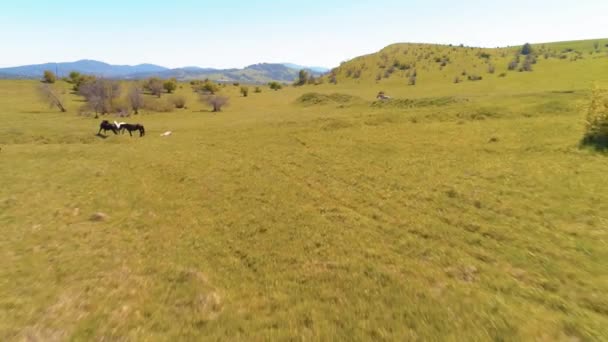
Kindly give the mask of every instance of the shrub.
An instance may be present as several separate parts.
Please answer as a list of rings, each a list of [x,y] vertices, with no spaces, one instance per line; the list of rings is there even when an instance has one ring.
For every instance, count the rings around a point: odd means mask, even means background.
[[[201,83],[198,83],[194,85],[194,91],[198,93],[201,93],[213,95],[218,91],[219,91],[219,86],[216,84],[207,79]]]
[[[137,86],[133,86],[130,90],[127,96],[130,105],[133,110],[134,114],[139,114],[139,109],[143,108],[145,104],[142,90]]]
[[[55,74],[51,71],[49,70],[45,70],[43,74],[43,78],[42,82],[50,84],[55,83],[57,78]]]
[[[151,94],[157,96],[157,97],[161,97],[162,91],[164,89],[164,85],[162,80],[158,78],[154,77],[152,77],[147,80],[144,85],[144,89],[148,90]]]
[[[240,93],[244,96],[242,97],[247,97],[249,92],[249,88],[245,86],[244,86],[240,88]]]
[[[608,90],[596,87],[592,90],[589,104],[587,108],[587,113],[585,123],[585,134],[582,141],[583,145],[592,145],[599,148],[608,148]]]
[[[522,55],[530,55],[532,52],[532,46],[528,43],[527,43],[522,47],[521,52]]]
[[[262,89],[260,87],[256,86],[254,90],[254,93],[261,93],[262,91]]]
[[[461,82],[461,80],[457,75],[454,79],[454,83],[457,84]]]
[[[513,61],[509,62],[508,66],[508,70],[513,70],[517,69],[517,68],[519,64],[520,63],[516,60],[511,60]]]
[[[495,66],[491,64],[488,67],[488,73],[493,74],[495,73]]]
[[[233,86],[238,87],[240,86],[240,83],[239,82],[235,82],[234,81]]]
[[[472,74],[468,76],[468,80],[471,81],[479,81],[483,79],[482,76],[479,76],[477,75]]]
[[[168,80],[163,83],[163,87],[170,95],[176,88],[177,90],[177,82],[174,80]]]
[[[309,80],[310,76],[308,72],[305,70],[303,69],[299,71],[298,75],[298,79],[295,81],[294,86],[301,86],[307,84]]]
[[[519,70],[522,71],[531,72],[532,70],[532,64],[534,64],[534,60],[531,55],[528,55],[524,61],[524,62],[521,69]]]
[[[500,76],[502,78],[507,76],[507,74],[503,72],[504,73],[499,74],[499,78]]]
[[[67,111],[64,104],[63,94],[52,86],[48,84],[43,84],[38,88],[39,96],[46,101],[50,108],[57,107],[62,113]]]
[[[222,108],[223,107],[228,104],[229,98],[227,97],[215,95],[201,95],[200,100],[205,103],[211,106],[212,106],[212,111],[215,112],[221,112]]]
[[[182,109],[186,107],[186,99],[185,97],[180,95],[177,95],[171,98],[171,103],[176,107],[174,108]]]
[[[268,84],[268,85],[270,88],[271,89],[277,91],[281,89],[282,89],[282,85],[279,83],[275,81],[273,81]]]

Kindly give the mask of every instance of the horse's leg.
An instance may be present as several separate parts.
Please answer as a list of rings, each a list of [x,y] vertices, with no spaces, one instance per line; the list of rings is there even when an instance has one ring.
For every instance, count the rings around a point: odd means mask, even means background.
[[[97,134],[98,135],[100,135],[102,130],[102,128],[101,126]]]
[[[132,138],[132,133],[130,129],[127,129],[129,133],[129,134]]]

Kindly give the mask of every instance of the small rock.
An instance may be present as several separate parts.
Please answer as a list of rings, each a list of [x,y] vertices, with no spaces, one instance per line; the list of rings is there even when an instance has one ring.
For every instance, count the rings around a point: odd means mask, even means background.
[[[101,212],[97,212],[92,215],[91,214],[90,221],[98,222],[99,221],[104,221],[108,219],[110,217],[106,214]]]
[[[166,137],[172,135],[172,131],[169,131],[165,132],[159,135],[162,137]]]
[[[491,143],[495,143],[499,141],[500,140],[496,137],[491,137],[493,138],[490,138],[488,142]]]

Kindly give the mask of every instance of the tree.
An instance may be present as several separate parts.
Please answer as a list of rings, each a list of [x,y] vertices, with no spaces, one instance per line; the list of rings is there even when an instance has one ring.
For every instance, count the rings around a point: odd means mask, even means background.
[[[175,107],[175,108],[182,109],[186,107],[186,98],[183,96],[179,95],[175,95],[171,100],[171,101]]]
[[[106,114],[111,112],[114,108],[114,100],[120,96],[120,83],[117,81],[113,81],[105,79],[96,79],[83,83],[80,87],[79,91],[80,95],[84,96],[87,102],[87,106],[97,114]]]
[[[281,89],[282,89],[282,85],[279,83],[275,81],[273,81],[268,84],[270,88],[271,89],[277,91]]]
[[[219,91],[219,86],[216,84],[207,79],[202,83],[198,83],[193,86],[194,87],[194,91],[198,93],[214,95],[215,93]]]
[[[163,88],[170,94],[175,90],[177,89],[177,84],[176,80],[172,79],[170,80],[168,80],[163,83]]]
[[[43,82],[46,83],[50,84],[55,83],[57,78],[55,74],[51,71],[49,70],[45,70],[43,74]]]
[[[66,112],[67,110],[64,105],[62,94],[55,88],[54,88],[49,84],[42,84],[38,90],[39,94],[43,100],[47,102],[50,108],[56,107],[62,112]]]
[[[215,95],[201,94],[200,97],[201,102],[202,102],[209,105],[213,107],[213,112],[221,112],[222,107],[228,104],[229,98],[227,97]]]
[[[294,84],[296,86],[301,86],[306,84],[311,76],[306,70],[302,69],[303,70],[300,70],[298,74],[298,78]]]
[[[143,108],[144,106],[144,101],[143,92],[141,88],[137,86],[133,86],[129,91],[128,96],[128,100],[131,107],[136,115],[139,114],[139,109]]]
[[[162,94],[162,92],[164,88],[164,84],[162,80],[158,78],[154,77],[148,79],[144,85],[144,89],[148,90],[151,94],[156,96],[160,98]]]
[[[71,71],[69,75],[67,82],[73,85],[73,90],[77,92],[79,91],[80,86],[84,83],[92,81],[96,78],[95,77],[90,75],[85,75],[75,71]]]
[[[247,97],[248,96],[249,88],[245,86],[244,86],[240,88],[240,91],[243,96],[243,97]]]
[[[527,43],[522,47],[521,52],[522,55],[530,55],[532,52],[532,46],[528,43]]]

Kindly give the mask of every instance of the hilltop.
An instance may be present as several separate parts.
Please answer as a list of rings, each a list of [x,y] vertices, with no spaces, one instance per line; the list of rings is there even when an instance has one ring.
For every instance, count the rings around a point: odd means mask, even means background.
[[[376,53],[358,57],[343,63],[339,67],[332,69],[326,80],[330,82],[353,84],[376,84],[380,87],[393,86],[401,88],[402,92],[416,92],[415,88],[425,88],[430,87],[439,92],[457,92],[459,88],[497,86],[504,84],[538,87],[559,86],[561,81],[566,81],[570,84],[608,78],[608,39],[595,39],[592,40],[549,43],[531,45],[531,52],[526,55],[522,54],[522,46],[498,48],[482,48],[461,46],[402,43],[390,45]],[[480,85],[469,85],[476,82]]]

